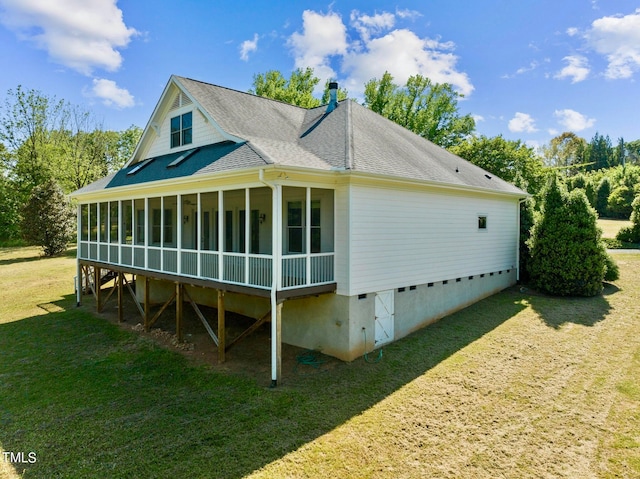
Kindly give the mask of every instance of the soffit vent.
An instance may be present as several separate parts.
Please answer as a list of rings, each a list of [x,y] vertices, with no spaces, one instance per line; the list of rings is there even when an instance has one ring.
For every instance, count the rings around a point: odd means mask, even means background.
[[[192,102],[183,92],[179,92],[174,99],[174,100],[171,106],[171,110],[175,110],[176,109],[193,103]]]

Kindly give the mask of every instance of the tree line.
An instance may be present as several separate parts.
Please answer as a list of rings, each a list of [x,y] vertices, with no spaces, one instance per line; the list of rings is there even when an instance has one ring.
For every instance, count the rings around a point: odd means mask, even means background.
[[[132,126],[123,131],[106,131],[90,112],[35,90],[29,90],[19,87],[8,91],[4,104],[0,112],[0,241],[5,242],[23,237],[32,238],[38,221],[27,207],[32,196],[41,197],[44,191],[59,191],[57,199],[98,179],[120,169],[132,154],[142,132],[138,126]],[[56,221],[50,218],[52,225]],[[54,208],[56,202],[51,201]]]

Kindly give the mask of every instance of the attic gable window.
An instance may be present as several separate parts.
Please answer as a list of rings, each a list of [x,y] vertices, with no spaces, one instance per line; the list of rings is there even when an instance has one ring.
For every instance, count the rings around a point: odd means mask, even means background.
[[[178,147],[183,145],[192,144],[192,111],[184,114],[171,118],[170,126],[171,148]]]

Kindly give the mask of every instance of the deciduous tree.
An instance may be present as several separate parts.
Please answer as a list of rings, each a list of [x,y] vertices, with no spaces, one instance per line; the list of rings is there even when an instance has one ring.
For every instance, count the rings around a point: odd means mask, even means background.
[[[501,136],[489,137],[483,136],[473,136],[450,148],[452,152],[507,181],[511,182],[533,194],[538,192],[544,181],[545,169],[542,160],[533,149],[520,141],[506,140]]]
[[[312,108],[320,106],[329,102],[329,93],[328,88],[330,81],[326,81],[322,99],[317,98],[313,95],[316,87],[321,80],[315,76],[312,68],[308,67],[304,69],[299,68],[293,71],[287,80],[279,70],[270,70],[265,73],[260,73],[253,76],[253,87],[248,91],[257,95],[277,100],[305,108]],[[340,88],[337,95],[337,100],[342,100],[347,98],[348,94],[344,88]]]
[[[365,84],[364,102],[365,106],[421,136],[443,147],[448,148],[459,143],[473,132],[475,128],[475,121],[470,114],[460,115],[458,101],[463,95],[455,91],[451,85],[434,83],[428,78],[421,75],[410,76],[405,86],[401,87],[393,83],[393,77],[389,72],[385,72],[381,79],[373,79]]]

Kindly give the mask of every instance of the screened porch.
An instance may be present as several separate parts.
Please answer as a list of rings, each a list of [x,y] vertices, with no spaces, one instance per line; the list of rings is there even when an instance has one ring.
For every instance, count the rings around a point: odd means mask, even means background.
[[[274,277],[274,261],[279,261],[276,287],[279,291],[333,283],[335,267],[334,191],[330,189],[280,186],[275,189],[260,187],[122,199],[80,204],[78,208],[78,259],[185,277],[189,277],[270,290]],[[274,198],[281,205],[273,209]]]

